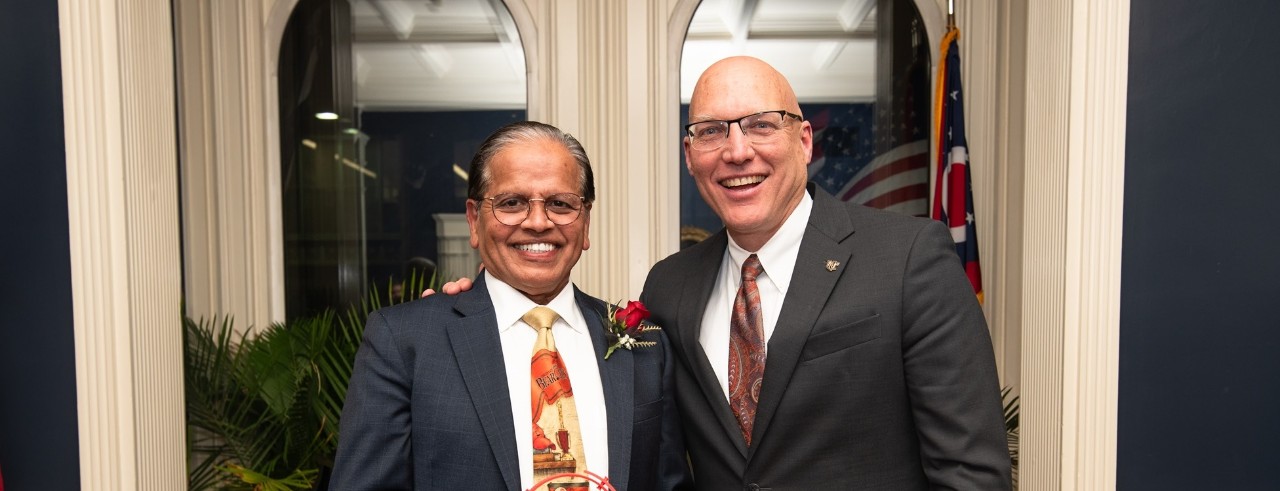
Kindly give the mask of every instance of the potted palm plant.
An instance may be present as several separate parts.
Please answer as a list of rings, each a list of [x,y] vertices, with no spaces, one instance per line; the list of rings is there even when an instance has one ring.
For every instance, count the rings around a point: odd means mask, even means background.
[[[374,291],[361,304],[349,307],[342,316],[328,313],[269,326],[257,332],[236,330],[230,317],[201,320],[184,319],[184,368],[189,466],[189,490],[244,489],[267,491],[325,489],[325,470],[331,467],[335,453],[342,405],[368,313],[382,306],[414,299],[394,293],[421,291],[426,282],[418,276],[398,285],[389,283],[385,293]]]

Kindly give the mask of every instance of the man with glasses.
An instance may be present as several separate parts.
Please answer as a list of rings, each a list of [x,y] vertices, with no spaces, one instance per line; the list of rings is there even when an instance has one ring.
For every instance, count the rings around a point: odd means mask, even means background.
[[[807,182],[813,142],[812,125],[802,117],[792,86],[772,67],[757,58],[735,57],[718,61],[704,72],[693,91],[684,146],[687,166],[704,199],[726,224],[724,230],[661,261],[651,269],[641,299],[670,336],[676,359],[676,393],[698,490],[921,489],[997,490],[1010,488],[1010,471],[993,350],[982,313],[963,272],[947,230],[940,223],[842,202]]]
[[[588,230],[595,185],[589,161],[579,141],[552,126],[532,121],[503,126],[483,143],[471,163],[466,209],[471,245],[479,250],[485,269],[470,291],[456,296],[439,296],[382,309],[370,315],[356,360],[343,411],[339,444],[330,490],[529,490],[587,489],[593,476],[605,477],[617,490],[672,490],[689,486],[682,433],[672,397],[673,365],[662,331],[646,332],[656,346],[616,351],[605,361],[607,305],[569,286],[570,271],[589,244]]]

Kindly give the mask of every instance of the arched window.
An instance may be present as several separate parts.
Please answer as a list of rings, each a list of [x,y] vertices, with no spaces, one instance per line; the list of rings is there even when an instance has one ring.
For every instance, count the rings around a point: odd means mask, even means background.
[[[837,198],[913,215],[927,216],[931,89],[930,42],[922,19],[913,0],[862,0],[795,2],[784,0],[702,0],[692,18],[681,57],[681,129],[686,122],[688,103],[698,76],[713,62],[731,55],[751,55],[770,63],[787,77],[796,91],[804,117],[811,122],[814,132],[814,153],[808,177]],[[702,199],[692,179],[684,172],[681,178],[681,243],[686,246],[723,225]]]
[[[384,287],[414,272],[447,276],[474,275],[477,260],[468,244],[464,215],[468,166],[475,149],[496,127],[526,118],[526,74],[523,48],[512,18],[501,0],[301,0],[291,15],[281,46],[279,66],[282,209],[286,316],[293,318],[360,301],[372,287]]]

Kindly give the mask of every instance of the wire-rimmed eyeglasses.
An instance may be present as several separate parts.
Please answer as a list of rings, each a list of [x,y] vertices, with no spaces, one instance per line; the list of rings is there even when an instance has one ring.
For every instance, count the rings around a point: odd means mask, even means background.
[[[520,225],[527,219],[533,202],[542,202],[542,206],[549,221],[556,225],[570,225],[582,214],[582,210],[590,205],[583,196],[567,193],[560,193],[541,198],[531,198],[517,194],[500,194],[482,199],[490,202],[493,215],[500,223],[510,226]]]
[[[787,116],[802,122],[803,117],[785,110],[763,111],[733,120],[710,120],[692,123],[685,126],[687,134],[694,149],[701,150],[713,150],[722,146],[728,139],[729,125],[737,123],[744,136],[752,143],[765,143],[773,140],[788,123]]]

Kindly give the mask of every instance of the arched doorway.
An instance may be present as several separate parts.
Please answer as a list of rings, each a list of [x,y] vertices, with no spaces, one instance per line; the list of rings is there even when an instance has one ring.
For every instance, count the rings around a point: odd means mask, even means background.
[[[293,318],[360,301],[372,287],[393,284],[413,273],[449,277],[474,273],[476,259],[466,243],[464,208],[467,168],[474,149],[495,127],[526,118],[526,73],[523,47],[513,20],[502,1],[302,0],[296,5],[282,38],[278,63],[284,280],[286,317]]]

